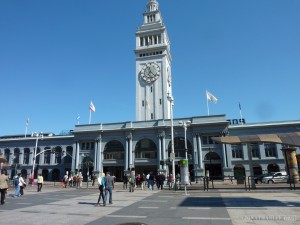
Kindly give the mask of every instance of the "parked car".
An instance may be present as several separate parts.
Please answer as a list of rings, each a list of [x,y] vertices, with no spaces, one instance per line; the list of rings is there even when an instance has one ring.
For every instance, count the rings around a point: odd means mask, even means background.
[[[286,172],[284,171],[282,172],[275,172],[269,173],[269,175],[268,176],[264,176],[262,180],[262,183],[287,183],[288,179],[288,176]]]
[[[257,184],[262,183],[262,179],[267,176],[270,176],[272,174],[268,173],[266,174],[256,175],[258,176],[254,177],[255,184],[256,183]]]

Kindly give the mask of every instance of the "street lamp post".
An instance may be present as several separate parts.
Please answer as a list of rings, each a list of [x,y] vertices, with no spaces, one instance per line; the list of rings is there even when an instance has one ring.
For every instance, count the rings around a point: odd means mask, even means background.
[[[172,175],[173,173],[172,180],[173,185],[174,183],[176,174],[175,173],[175,159],[174,142],[174,136],[173,119],[173,113],[174,101],[173,97],[169,92],[167,98],[170,103],[170,110],[171,126],[171,151],[170,158],[172,161]],[[174,186],[175,188],[175,185]]]
[[[33,134],[36,138],[36,142],[34,151],[33,160],[32,174],[31,176],[32,180],[32,184],[33,184],[34,178],[34,171],[36,159],[37,153],[37,149],[39,137],[43,138],[43,134],[41,131],[40,133],[34,132]]]
[[[187,131],[187,127],[191,124],[191,121],[183,121],[185,122],[179,121],[179,124],[182,125],[182,126],[184,129],[185,145],[185,159],[188,159],[188,155],[187,140],[187,136],[186,138],[187,134],[186,135]]]
[[[185,158],[187,161],[188,163],[188,155],[187,140],[187,136],[186,138],[187,134],[186,136],[187,127],[191,124],[191,121],[183,121],[185,122],[179,121],[179,124],[182,125],[183,129],[184,127],[185,144]],[[185,193],[187,196],[187,185],[185,182]],[[188,164],[186,165],[187,167],[187,173],[188,171]],[[186,176],[184,179],[187,180]],[[186,175],[187,177],[187,174]]]

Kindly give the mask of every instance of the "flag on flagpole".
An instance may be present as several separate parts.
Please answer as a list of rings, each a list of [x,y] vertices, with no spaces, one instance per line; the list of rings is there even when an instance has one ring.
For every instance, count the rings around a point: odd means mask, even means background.
[[[26,123],[26,127],[30,126],[29,125],[29,118],[27,118]]]
[[[208,101],[209,99],[212,103],[216,104],[218,100],[215,96],[208,91],[206,89],[206,95]]]
[[[77,119],[77,123],[79,126],[80,116],[78,113]]]
[[[239,109],[242,110],[241,107],[240,101],[239,103]]]
[[[92,102],[91,100],[90,106],[91,107],[89,107],[92,112],[95,112],[95,107],[93,103]]]

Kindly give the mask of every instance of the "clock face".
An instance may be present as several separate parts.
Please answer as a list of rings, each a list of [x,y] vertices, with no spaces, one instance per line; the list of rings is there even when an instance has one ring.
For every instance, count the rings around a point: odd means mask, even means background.
[[[148,83],[151,83],[158,79],[158,78],[160,75],[160,69],[158,64],[151,62],[152,63],[148,63],[142,67],[141,72],[141,78]]]

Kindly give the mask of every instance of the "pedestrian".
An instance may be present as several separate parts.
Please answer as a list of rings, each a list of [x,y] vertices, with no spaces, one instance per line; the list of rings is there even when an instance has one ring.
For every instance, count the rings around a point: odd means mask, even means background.
[[[0,185],[1,201],[1,205],[5,204],[5,200],[8,188],[8,182],[9,180],[7,175],[5,174],[7,173],[6,169],[2,169],[1,171],[0,180]]]
[[[20,190],[19,181],[20,173],[18,174],[14,177],[14,183],[15,193],[14,197],[19,197],[20,195]]]
[[[113,204],[112,199],[112,191],[114,187],[114,179],[111,175],[110,177],[110,173],[109,170],[106,174],[105,179],[105,193],[103,206],[106,206],[106,203],[108,194],[109,192],[109,204]]]
[[[103,206],[105,206],[105,197],[104,193],[105,189],[105,175],[103,172],[100,177],[98,179],[99,195],[98,200],[96,206],[100,206],[100,201],[102,197],[103,202]]]
[[[173,189],[173,177],[172,173],[170,173],[168,178],[169,190]]]
[[[141,179],[141,188],[142,190],[146,190],[145,185],[146,180],[146,176],[143,172]]]
[[[136,188],[141,187],[141,177],[139,173],[136,178],[136,187],[135,185]]]
[[[96,185],[95,184],[96,179],[97,181],[97,177],[93,172],[92,174],[92,186]]]
[[[175,190],[180,189],[181,189],[180,182],[180,174],[178,173],[175,178],[176,179],[175,184]]]
[[[24,195],[24,189],[25,189],[27,185],[23,177],[22,176],[21,172],[19,175],[19,181],[20,191],[20,195]]]
[[[74,176],[70,175],[69,180],[69,187],[73,187],[74,185],[73,177]]]
[[[76,187],[77,189],[78,183],[78,179],[77,175],[74,175],[73,178],[73,187]]]
[[[127,189],[128,180],[128,176],[125,174],[124,173],[123,180],[123,189]]]
[[[63,187],[66,188],[67,188],[69,181],[69,179],[68,174],[65,174],[63,180],[63,185],[64,183]]]
[[[163,189],[163,188],[165,180],[165,176],[161,171],[160,174],[157,176],[158,180],[158,189],[164,190]]]
[[[150,173],[147,173],[146,178],[147,185],[148,189],[150,188],[149,179]]]
[[[37,178],[37,192],[41,192],[41,191],[43,184],[44,180],[42,174],[39,174]]]
[[[150,172],[149,179],[148,181],[149,185],[148,184],[149,189],[153,190],[154,186],[154,176],[153,172]]]
[[[83,179],[82,172],[79,172],[78,180],[78,184],[79,188],[82,188],[83,183]]]
[[[155,177],[154,175],[154,181],[156,185],[158,191],[159,187],[159,179],[160,173],[158,173],[158,175],[157,173]]]
[[[136,180],[135,182],[135,172],[133,169],[130,173],[129,184],[130,185],[129,188],[129,192],[134,192],[135,184]]]

